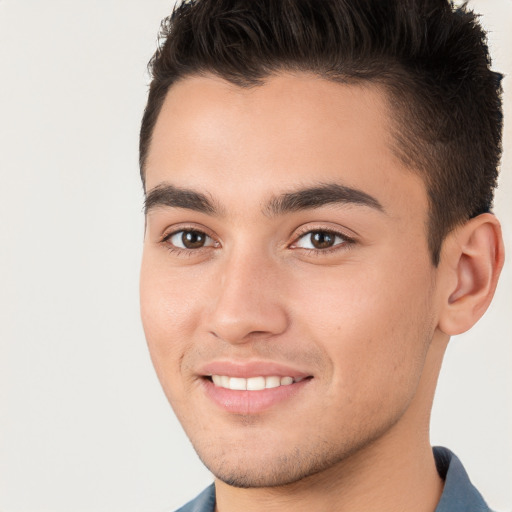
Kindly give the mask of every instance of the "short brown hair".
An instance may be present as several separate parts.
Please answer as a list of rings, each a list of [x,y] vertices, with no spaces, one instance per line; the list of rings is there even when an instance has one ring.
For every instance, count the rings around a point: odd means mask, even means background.
[[[397,155],[413,170],[419,172],[425,182],[430,205],[428,233],[428,241],[433,263],[438,265],[443,239],[453,227],[491,209],[501,153],[502,112],[501,97],[501,74],[491,71],[485,33],[477,21],[477,16],[464,5],[457,8],[445,0],[184,0],[162,23],[158,48],[149,65],[152,80],[140,132],[140,170],[144,184],[144,168],[153,130],[167,92],[173,83],[188,76],[212,73],[241,87],[253,87],[264,83],[265,78],[281,71],[308,71],[327,79],[345,83],[372,82],[383,86],[391,103]]]

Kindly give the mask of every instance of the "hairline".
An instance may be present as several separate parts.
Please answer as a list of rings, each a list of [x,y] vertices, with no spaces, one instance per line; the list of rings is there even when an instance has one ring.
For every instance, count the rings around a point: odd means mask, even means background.
[[[192,78],[217,78],[241,89],[249,89],[264,86],[270,78],[286,75],[299,76],[301,75],[315,77],[337,84],[375,87],[383,93],[388,119],[393,128],[390,132],[391,138],[397,144],[392,144],[390,148],[400,160],[409,169],[419,171],[424,166],[414,166],[413,161],[407,158],[401,150],[400,133],[399,122],[405,112],[405,108],[400,106],[398,110],[402,116],[393,114],[391,103],[393,99],[393,77],[395,81],[398,74],[403,81],[409,74],[400,66],[396,65],[392,67],[392,71],[387,78],[384,73],[376,74],[371,77],[356,77],[349,74],[344,75],[340,73],[336,74],[323,72],[320,70],[316,70],[311,67],[287,65],[283,64],[274,66],[256,79],[247,77],[242,78],[225,76],[216,69],[199,69],[183,73],[160,85],[160,88],[165,89],[164,93],[160,95],[158,104],[154,111],[154,118],[150,127],[151,131],[144,150],[139,159],[140,172],[144,191],[146,190],[145,185],[146,161],[150,152],[154,131],[167,96],[175,85]],[[404,90],[407,96],[412,96]]]

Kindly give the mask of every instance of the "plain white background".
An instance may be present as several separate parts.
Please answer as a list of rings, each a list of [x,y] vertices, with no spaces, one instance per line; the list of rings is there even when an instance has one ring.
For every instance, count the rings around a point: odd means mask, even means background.
[[[109,512],[162,511],[184,503],[210,482],[211,477],[200,464],[165,400],[152,369],[146,349],[138,311],[138,272],[143,234],[142,195],[137,166],[138,129],[147,91],[146,64],[154,50],[159,20],[171,11],[171,0],[0,0],[0,491],[0,509],[4,512]],[[512,264],[508,261],[493,307],[471,332],[452,340],[440,380],[432,421],[432,443],[449,446],[462,458],[473,480],[497,511],[512,511]],[[470,5],[483,14],[483,23],[489,30],[495,69],[512,73],[511,38],[512,4],[509,0],[473,0]],[[512,259],[512,225],[511,126],[505,125],[506,150],[495,210],[503,222],[508,252]],[[512,82],[505,78],[507,118],[511,119]]]

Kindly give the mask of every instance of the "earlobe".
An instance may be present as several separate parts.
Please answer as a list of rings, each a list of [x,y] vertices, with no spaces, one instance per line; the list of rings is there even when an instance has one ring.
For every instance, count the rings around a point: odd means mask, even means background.
[[[438,326],[445,334],[454,335],[464,332],[473,326],[483,314],[491,302],[504,261],[504,249],[500,224],[494,215],[487,213],[473,218],[457,229],[447,237],[440,265],[444,266],[443,275],[447,284],[446,289],[441,288],[442,298],[442,304]]]

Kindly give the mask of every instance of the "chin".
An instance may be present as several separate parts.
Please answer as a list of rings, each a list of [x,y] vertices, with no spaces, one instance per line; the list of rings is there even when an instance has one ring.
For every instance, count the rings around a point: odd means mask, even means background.
[[[224,463],[220,464],[205,464],[208,469],[212,472],[217,479],[231,486],[241,488],[261,488],[278,487],[290,485],[322,471],[326,468],[316,464],[303,464],[293,458],[284,460],[281,458],[272,460],[271,463],[262,463],[249,467],[238,462],[232,465]]]
[[[335,446],[325,442],[319,442],[308,448],[302,447],[266,446],[264,453],[261,448],[252,450],[238,447],[225,448],[216,453],[212,446],[205,450],[195,448],[202,462],[217,479],[231,486],[241,488],[257,488],[286,486],[336,467],[341,467],[341,463],[355,451],[362,448],[365,443],[358,443],[354,446],[339,444]]]

